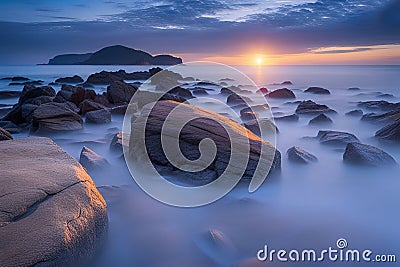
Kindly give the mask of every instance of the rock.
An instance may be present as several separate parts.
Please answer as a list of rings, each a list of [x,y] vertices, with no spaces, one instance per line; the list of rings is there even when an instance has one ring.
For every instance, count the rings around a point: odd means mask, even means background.
[[[89,99],[85,99],[84,101],[79,104],[80,114],[84,115],[88,112],[97,110],[106,109],[106,107]]]
[[[80,156],[79,163],[88,170],[99,170],[107,168],[109,166],[109,162],[104,158],[96,153],[88,147],[84,146],[81,151]]]
[[[384,113],[377,114],[375,113],[368,113],[364,115],[363,115],[361,119],[367,121],[381,122],[386,123],[391,123],[396,121],[400,119],[400,108]]]
[[[195,89],[192,91],[194,95],[198,95],[199,96],[204,95],[208,95],[208,94],[207,90],[206,90],[202,88],[197,88],[199,89]]]
[[[20,93],[22,92],[18,91],[5,90],[3,91],[4,90],[0,91],[0,99],[4,99],[15,98],[19,97],[22,94]]]
[[[122,81],[113,81],[107,88],[107,97],[110,103],[119,104],[125,104],[129,103],[130,100],[137,90],[137,88]]]
[[[230,105],[247,105],[246,103],[252,102],[249,98],[242,96],[239,95],[235,93],[233,93],[227,97],[227,104]]]
[[[1,80],[5,80],[18,81],[26,81],[30,80],[29,78],[18,76],[14,76],[16,77],[7,77],[1,78]]]
[[[123,115],[125,114],[128,107],[128,104],[124,104],[126,105],[122,105],[111,108],[110,111],[113,114],[118,114]]]
[[[86,115],[85,119],[86,123],[94,123],[98,124],[109,123],[111,122],[111,112],[105,109],[101,109],[99,110],[91,111],[86,113]]]
[[[274,117],[274,120],[283,121],[294,122],[299,120],[299,116],[297,114],[294,114],[290,115],[282,116],[278,117]]]
[[[92,74],[88,77],[86,82],[84,83],[95,84],[99,84],[101,85],[110,84],[115,81],[122,81],[124,80],[122,76],[117,72],[113,72],[101,71],[102,72]],[[126,72],[124,71],[123,71],[124,73]]]
[[[13,138],[11,134],[6,130],[0,127],[0,141],[8,140],[12,140]]]
[[[312,154],[306,151],[299,147],[295,146],[293,146],[287,150],[288,159],[294,162],[307,164],[308,163],[317,162],[318,160],[318,158]]]
[[[0,220],[1,224],[0,231],[1,240],[0,245],[0,266],[77,266],[90,260],[102,244],[107,234],[108,221],[105,201],[98,191],[91,178],[77,161],[68,155],[50,139],[41,137],[30,137],[0,142],[0,149],[2,156],[0,163],[1,172],[0,181],[1,185],[0,190]]]
[[[273,98],[279,98],[292,99],[296,98],[295,94],[290,90],[286,88],[281,88],[283,89],[278,89],[273,91],[268,94],[268,97]]]
[[[266,94],[270,91],[266,88],[264,87],[263,87],[261,88],[256,91],[257,93],[261,93],[265,95]]]
[[[343,155],[343,162],[359,165],[376,166],[395,165],[396,161],[386,152],[376,147],[364,144],[355,142],[347,144],[346,149]]]
[[[330,94],[330,91],[326,89],[319,87],[309,87],[309,88],[304,91],[304,92],[308,93],[319,94]]]
[[[265,135],[278,133],[279,131],[276,125],[270,120],[266,118],[262,118],[258,119],[253,119],[246,122],[243,125],[248,129],[258,136],[261,136],[261,130]]]
[[[249,140],[250,148],[249,162],[242,177],[242,181],[248,181],[253,177],[255,169],[261,156],[264,158],[264,162],[258,167],[265,168],[271,166],[271,170],[275,171],[280,169],[280,153],[271,144],[255,135],[244,127],[237,123],[223,116],[211,111],[195,106],[187,104],[182,104],[172,101],[159,101],[151,110],[149,105],[143,108],[139,117],[132,122],[131,129],[138,129],[146,127],[146,136],[137,135],[132,131],[129,145],[128,160],[141,160],[143,153],[141,145],[141,141],[135,138],[146,138],[146,148],[147,154],[154,165],[163,170],[176,170],[173,177],[182,178],[186,183],[195,184],[208,182],[224,172],[231,157],[231,142],[240,147],[245,146],[245,140]],[[179,127],[180,123],[189,121],[180,131],[180,148],[184,156],[189,159],[197,159],[200,153],[198,148],[199,142],[205,138],[209,138],[213,140],[217,148],[217,153],[214,162],[205,169],[201,171],[192,173],[176,169],[168,160],[163,152],[161,142],[161,129],[167,138],[175,133]],[[164,121],[171,111],[179,105],[181,110],[178,116],[168,124],[164,126]],[[226,131],[223,129],[229,129],[239,136],[244,137],[243,143],[241,137],[230,141]],[[244,148],[234,152],[238,157],[244,158],[247,150]],[[242,162],[231,162],[233,170],[241,172],[239,166],[243,163]],[[262,156],[261,153],[261,144],[265,147]],[[192,119],[195,115],[202,118]],[[213,171],[216,175],[209,175]]]
[[[44,86],[38,87],[31,85],[25,85],[23,89],[20,97],[18,103],[22,104],[23,102],[24,104],[27,99],[31,99],[43,96],[54,97],[55,97],[56,94],[54,89],[52,87],[48,86]]]
[[[22,132],[21,131],[21,130],[17,125],[10,121],[0,121],[0,127],[2,128],[11,134],[18,133]]]
[[[47,103],[40,106],[34,110],[33,115],[32,128],[41,131],[66,131],[82,129],[82,120],[80,116],[72,110],[69,107],[66,103],[54,103]]]
[[[384,139],[396,141],[400,141],[400,119],[398,119],[398,120],[390,124],[385,126],[379,130],[375,133],[375,136],[379,138]]]
[[[326,130],[324,131],[319,131],[317,137],[317,139],[318,137],[321,144],[332,145],[344,146],[352,142],[359,142],[359,139],[354,135],[350,133],[338,131],[334,131]]]
[[[357,110],[348,111],[350,112],[345,113],[345,115],[350,116],[361,116],[363,115],[363,111],[359,109],[355,109]]]
[[[358,91],[361,89],[357,87],[351,87],[349,88],[348,89],[348,90],[353,91]]]
[[[92,100],[95,102],[100,104],[104,106],[110,106],[110,103],[106,95],[106,93],[101,94],[103,95],[95,95],[95,96]]]
[[[57,94],[54,100],[56,102],[60,102],[60,103],[68,101],[74,103],[75,105],[79,105],[85,98],[85,90],[83,87],[79,87],[65,84],[63,84],[60,91]]]
[[[65,77],[56,79],[55,82],[58,83],[81,83],[85,81],[80,77],[81,76],[75,75],[71,77]]]
[[[114,152],[123,153],[123,148],[122,133],[123,132],[119,131],[113,137],[110,144],[110,150]]]
[[[290,81],[285,81],[280,84],[282,85],[292,85],[294,84]]]
[[[398,103],[392,103],[382,100],[378,100],[380,101],[371,101],[359,102],[358,105],[360,107],[370,109],[377,109],[385,111],[389,111],[400,108],[400,102]]]
[[[194,98],[190,90],[183,88],[179,86],[177,86],[168,91],[168,93],[182,97],[186,99],[189,99]]]
[[[310,100],[306,100],[308,101],[302,101],[298,106],[296,109],[296,113],[299,114],[318,114],[323,113],[336,112],[327,106],[322,104],[318,104]]]
[[[333,123],[332,119],[327,116],[324,114],[320,114],[318,115],[309,121],[309,125],[324,124],[328,124]]]
[[[36,80],[34,81],[18,82],[13,82],[9,83],[9,86],[20,85],[40,85],[45,81],[40,80]]]
[[[235,92],[233,92],[233,91],[225,87],[223,87],[222,89],[221,87],[220,94],[225,95],[229,95]]]
[[[29,103],[27,104],[23,104],[21,107],[21,114],[24,119],[28,122],[32,122],[33,117],[33,113],[39,105],[29,104]]]

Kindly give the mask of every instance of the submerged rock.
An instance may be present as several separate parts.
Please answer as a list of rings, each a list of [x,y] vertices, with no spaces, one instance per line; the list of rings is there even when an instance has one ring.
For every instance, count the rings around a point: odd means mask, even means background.
[[[326,105],[320,104],[318,104],[310,100],[306,100],[308,101],[302,101],[298,106],[296,109],[296,113],[299,114],[318,114],[325,113],[336,112],[330,108]]]
[[[54,81],[57,83],[81,83],[85,81],[80,77],[81,76],[75,75],[71,77],[65,77],[59,78]]]
[[[91,178],[77,161],[68,155],[50,139],[39,137],[30,137],[0,142],[0,151],[2,151],[0,183],[1,183],[0,192],[0,234],[1,238],[0,247],[0,266],[76,266],[82,264],[92,258],[105,239],[107,233],[108,223],[105,201],[98,191]]]
[[[352,142],[359,142],[359,139],[353,134],[345,132],[337,131],[323,130],[325,131],[319,131],[317,137],[319,140],[321,144],[334,145],[344,146]]]
[[[305,164],[318,161],[318,158],[312,154],[306,151],[299,147],[295,146],[293,146],[287,150],[288,159],[291,161],[299,163],[305,163]]]
[[[100,109],[102,110],[98,110],[87,112],[85,118],[86,123],[94,123],[98,124],[109,123],[111,122],[111,112],[105,109]]]
[[[355,109],[357,110],[348,111],[350,112],[345,113],[345,115],[350,116],[361,116],[363,115],[363,111],[359,109]]]
[[[308,93],[319,94],[330,94],[330,91],[326,89],[319,87],[309,87],[309,88],[304,91],[304,92]]]
[[[81,151],[80,156],[79,163],[84,167],[89,170],[100,170],[106,168],[109,164],[107,160],[89,148],[85,146],[84,146]]]
[[[11,134],[6,130],[0,127],[0,141],[8,140],[12,140],[13,138]]]
[[[349,163],[357,165],[380,166],[391,165],[395,165],[396,161],[387,153],[381,149],[376,147],[360,143],[353,142],[347,144],[346,149],[343,155],[343,162]]]
[[[295,94],[290,90],[286,88],[281,88],[283,89],[278,89],[273,91],[269,93],[268,92],[268,97],[273,98],[277,98],[292,99],[296,98]]]
[[[328,124],[333,123],[332,119],[327,116],[324,114],[320,114],[318,115],[309,121],[309,125],[326,124]]]
[[[375,133],[375,136],[382,139],[397,141],[400,141],[400,119],[398,119],[398,120],[382,128]]]

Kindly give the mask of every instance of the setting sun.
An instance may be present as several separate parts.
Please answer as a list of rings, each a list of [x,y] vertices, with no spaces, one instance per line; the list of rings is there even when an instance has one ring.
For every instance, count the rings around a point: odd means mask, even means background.
[[[256,64],[258,65],[262,65],[263,61],[263,58],[261,57],[257,57],[256,60]]]

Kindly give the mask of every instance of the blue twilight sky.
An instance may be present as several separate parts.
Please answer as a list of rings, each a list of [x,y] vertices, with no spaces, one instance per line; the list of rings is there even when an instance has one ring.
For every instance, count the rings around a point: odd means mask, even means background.
[[[239,0],[162,0],[158,1],[96,0],[89,1],[75,0],[70,1],[38,0],[0,0],[0,64],[42,63],[57,54],[70,53],[91,52],[108,45],[121,44],[153,53],[169,53],[181,56],[186,60],[213,59],[233,64],[239,63],[254,54],[264,55],[276,63],[315,63],[315,57],[327,63],[400,64],[400,0],[319,0],[315,1],[297,0],[262,1],[258,0],[243,1]]]

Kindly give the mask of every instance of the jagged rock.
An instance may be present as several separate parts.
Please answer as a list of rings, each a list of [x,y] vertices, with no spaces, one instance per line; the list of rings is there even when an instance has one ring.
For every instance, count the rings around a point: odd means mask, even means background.
[[[6,130],[0,127],[0,141],[8,140],[12,140],[13,138],[11,134]],[[1,222],[0,224],[1,226]]]
[[[105,109],[101,109],[99,110],[91,111],[86,113],[85,119],[86,123],[94,123],[98,124],[109,123],[111,122],[111,112]]]
[[[56,95],[55,91],[52,87],[48,86],[44,86],[38,87],[31,85],[25,85],[23,89],[20,97],[18,102],[19,104],[26,103],[24,102],[28,99],[32,99],[37,97],[46,96],[53,97]]]
[[[288,159],[291,161],[299,163],[305,163],[305,164],[318,161],[318,158],[312,154],[306,151],[299,147],[295,146],[293,146],[287,150]]]
[[[294,114],[290,115],[282,116],[278,117],[274,117],[274,120],[283,121],[294,122],[299,120],[299,116],[297,114]]]
[[[359,142],[359,139],[353,134],[345,132],[337,131],[323,130],[325,131],[319,131],[317,137],[319,140],[321,144],[334,145],[343,146],[349,144],[347,143],[355,142]]]
[[[298,106],[296,109],[296,113],[299,114],[318,114],[323,113],[336,112],[327,106],[322,104],[318,104],[310,100],[306,100],[308,101],[302,101]]]
[[[278,89],[273,91],[268,94],[268,97],[273,98],[279,98],[292,99],[296,98],[295,94],[290,90],[286,88],[281,88],[283,89]]]
[[[79,104],[80,114],[84,115],[88,112],[97,110],[106,109],[106,107],[89,99],[85,99],[84,101]]]
[[[345,115],[350,116],[361,116],[363,115],[363,111],[359,109],[355,109],[357,110],[348,111],[350,112],[345,113]]]
[[[36,129],[40,131],[66,131],[82,129],[82,120],[80,116],[75,112],[69,108],[68,104],[64,103],[57,103],[53,102],[40,105],[39,107],[34,110],[33,115],[33,119],[32,123],[33,129]]]
[[[109,162],[104,158],[89,148],[85,146],[84,146],[81,151],[80,156],[79,163],[88,170],[99,170],[107,168],[109,166]]]
[[[75,75],[71,77],[65,77],[56,79],[55,82],[58,83],[81,83],[85,81],[80,77],[81,76]]]
[[[349,163],[357,165],[380,166],[391,165],[395,165],[396,161],[387,153],[381,149],[376,147],[364,144],[354,142],[347,144],[346,149],[343,155],[343,162]]]
[[[124,104],[129,103],[130,100],[137,90],[137,88],[122,81],[113,81],[107,88],[107,97],[110,103],[119,104]]]
[[[324,114],[320,114],[318,115],[309,121],[310,126],[311,125],[322,124],[326,124],[333,123],[332,119],[327,116]]]
[[[384,139],[396,141],[400,141],[400,119],[399,119],[394,122],[390,124],[385,126],[379,130],[375,133],[375,136],[379,138]]]
[[[0,163],[1,172],[0,179],[1,186],[0,191],[0,234],[1,238],[0,247],[0,266],[75,266],[83,264],[93,257],[105,239],[107,232],[108,218],[107,220],[106,204],[90,177],[78,162],[67,154],[50,139],[41,137],[30,137],[0,142],[0,149],[2,156]]]
[[[330,94],[330,91],[326,89],[319,87],[309,87],[309,88],[304,91],[304,92],[308,93],[319,94]]]

